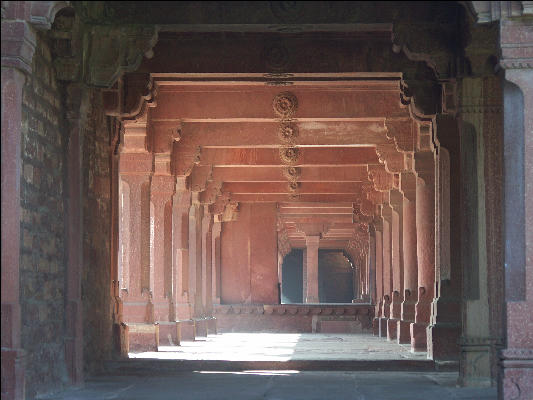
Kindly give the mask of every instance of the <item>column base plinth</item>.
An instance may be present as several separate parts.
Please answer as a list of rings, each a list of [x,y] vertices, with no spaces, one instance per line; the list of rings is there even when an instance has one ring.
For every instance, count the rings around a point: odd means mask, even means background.
[[[181,328],[177,322],[173,321],[159,321],[159,330],[160,344],[167,346],[180,346],[181,336],[180,332]]]
[[[456,324],[450,324],[438,323],[427,327],[428,358],[438,361],[457,361],[460,357],[460,352],[459,339],[461,335],[461,328]]]
[[[191,319],[184,319],[186,320],[182,320],[176,321],[176,323],[179,327],[180,333],[180,342],[183,341],[194,341],[195,339],[195,322]]]
[[[375,317],[372,322],[372,326],[373,336],[378,336],[379,338],[380,328],[380,319],[379,317]]]
[[[195,340],[199,339],[203,339],[207,338],[208,332],[208,326],[207,319],[205,318],[196,318],[194,319],[195,329]]]
[[[391,318],[387,322],[387,340],[390,341],[396,341],[397,339],[397,328],[399,320]]]
[[[2,348],[1,353],[2,383],[2,398],[21,400],[25,399],[25,377],[24,373],[25,365],[25,351],[22,349]]]
[[[387,338],[387,324],[388,318],[381,317],[380,320],[380,328],[379,337],[386,338]]]
[[[410,321],[399,320],[397,323],[397,340],[398,344],[407,344],[411,343],[411,335],[410,326],[412,322]]]
[[[217,319],[214,317],[211,317],[207,318],[207,329],[208,335],[216,335],[217,333]]]
[[[127,341],[128,345],[127,352],[137,352],[158,351],[159,341],[159,324],[131,323],[127,323],[127,331],[128,339]]]
[[[411,347],[411,352],[423,352],[427,351],[427,324],[423,323],[410,323]]]

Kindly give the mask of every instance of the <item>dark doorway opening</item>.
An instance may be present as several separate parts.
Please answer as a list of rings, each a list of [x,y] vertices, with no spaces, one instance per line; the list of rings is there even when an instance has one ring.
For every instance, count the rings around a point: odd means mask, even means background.
[[[354,298],[354,268],[351,262],[344,254],[342,250],[319,250],[318,272],[319,288],[319,298],[321,303],[351,303]]]
[[[301,303],[303,302],[303,249],[293,249],[290,253],[285,256],[282,266],[282,279],[281,302],[282,304]]]

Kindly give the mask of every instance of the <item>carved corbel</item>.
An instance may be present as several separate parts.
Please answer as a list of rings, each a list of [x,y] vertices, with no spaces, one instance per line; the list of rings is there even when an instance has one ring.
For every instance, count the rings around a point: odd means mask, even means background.
[[[229,201],[227,205],[226,205],[223,213],[221,217],[221,222],[226,222],[237,221],[239,217],[239,203],[235,201]]]
[[[393,175],[386,171],[385,167],[382,165],[367,165],[368,176],[369,180],[373,183],[374,189],[378,191],[388,191],[394,187]]]
[[[200,162],[201,158],[201,148],[199,147],[194,148],[186,147],[179,145],[179,142],[175,141],[173,145],[173,153],[172,157],[174,174],[178,176],[189,176],[193,170],[193,167],[197,166]]]
[[[192,170],[191,177],[191,192],[202,192],[206,190],[208,182],[212,179],[212,175],[213,169],[211,165],[207,165],[203,166],[195,165]]]
[[[143,58],[150,58],[154,55],[152,50],[158,40],[158,31],[156,26],[107,26],[100,25],[92,27],[89,33],[90,41],[86,58],[84,59],[86,75],[84,80],[91,86],[106,88],[110,88],[122,74],[137,70]]]
[[[395,144],[384,144],[376,146],[376,153],[380,162],[385,166],[385,170],[389,173],[393,174],[401,172],[404,168],[404,155],[398,151]]]
[[[399,119],[388,118],[385,123],[387,130],[387,137],[394,140],[398,152],[414,152],[416,147],[415,122],[410,118],[397,118]]]
[[[200,193],[200,203],[205,204],[214,204],[218,197],[222,194],[221,190],[222,186],[222,182],[215,180],[210,180],[207,184],[206,190]]]

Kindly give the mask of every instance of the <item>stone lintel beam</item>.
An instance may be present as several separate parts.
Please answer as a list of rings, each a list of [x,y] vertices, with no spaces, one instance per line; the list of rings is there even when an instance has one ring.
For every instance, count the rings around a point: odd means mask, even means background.
[[[278,149],[259,148],[249,149],[233,149],[211,148],[202,148],[201,155],[200,165],[226,166],[227,167],[232,166],[236,167],[241,166],[280,166],[284,165],[307,166],[332,166],[336,165],[353,166],[360,166],[368,164],[380,164],[374,148],[370,147],[339,147],[335,148],[298,148],[290,155],[290,159],[282,158],[283,156]]]
[[[359,194],[297,194],[297,202],[348,202],[357,201]],[[292,194],[231,194],[232,199],[241,202],[268,202],[270,203],[285,202],[293,200]]]
[[[158,96],[159,105],[153,115],[153,119],[176,119],[201,121],[212,120],[236,120],[263,119],[269,121],[274,121],[276,117],[272,111],[272,99],[281,91],[278,87],[252,86],[239,87],[239,90],[227,91],[227,85],[192,85],[188,86],[177,83],[173,86],[166,84],[160,86]],[[324,86],[311,89],[308,84],[304,89],[295,85],[291,86],[291,91],[298,99],[298,108],[296,117],[297,121],[328,121],[342,119],[356,119],[379,120],[394,115],[400,115],[408,117],[408,111],[398,102],[399,92],[398,81],[388,83],[378,82],[376,90],[372,90],[373,82],[365,81],[365,88],[355,86],[344,90],[331,90],[330,86]],[[227,107],[228,104],[240,106]],[[376,102],[376,96],[381,100]]]
[[[236,194],[279,194],[290,193],[292,192],[286,183],[270,182],[240,182],[236,183],[223,183],[223,190]],[[361,185],[356,182],[309,182],[309,183],[300,183],[297,190],[299,194],[361,194]]]
[[[180,129],[180,141],[186,146],[194,147],[198,146],[207,147],[237,148],[264,147],[277,148],[281,142],[287,141],[280,133],[280,123],[273,117],[271,121],[262,119],[226,120],[219,120],[215,119],[194,121],[181,119],[173,120],[150,120],[156,149],[158,144],[165,144],[176,135],[178,126]],[[386,135],[383,119],[353,119],[346,121],[306,121],[292,122],[293,128],[298,131],[291,140],[293,144],[301,146],[331,146],[346,145],[373,146],[377,144],[386,144],[391,142]]]
[[[298,167],[300,173],[297,180],[299,182],[364,182],[368,181],[368,175],[366,166],[343,166],[331,165],[317,168],[312,166],[304,167]],[[287,182],[287,177],[282,166],[268,167],[243,168],[239,167],[214,167],[213,174],[213,178],[225,182]]]
[[[328,223],[323,221],[319,222],[320,221],[314,221],[309,220],[305,221],[299,221],[296,225],[296,229],[301,233],[308,237],[308,236],[319,238],[328,228]]]

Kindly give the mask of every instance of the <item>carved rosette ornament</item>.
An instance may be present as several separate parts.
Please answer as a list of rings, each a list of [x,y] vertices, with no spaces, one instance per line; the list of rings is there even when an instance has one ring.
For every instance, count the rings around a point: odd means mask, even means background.
[[[290,181],[297,181],[301,176],[301,169],[297,167],[291,166],[287,167],[283,170],[283,172],[284,176]]]
[[[293,144],[294,144],[295,139],[298,135],[298,126],[290,121],[282,121],[279,126],[278,135],[282,142]]]
[[[295,147],[282,147],[279,151],[281,161],[285,164],[295,164],[297,163],[299,159],[300,153],[299,149]]]
[[[293,93],[289,92],[281,92],[274,98],[273,105],[274,112],[283,119],[290,119],[291,117],[296,111],[298,107],[298,101],[296,97]]]

